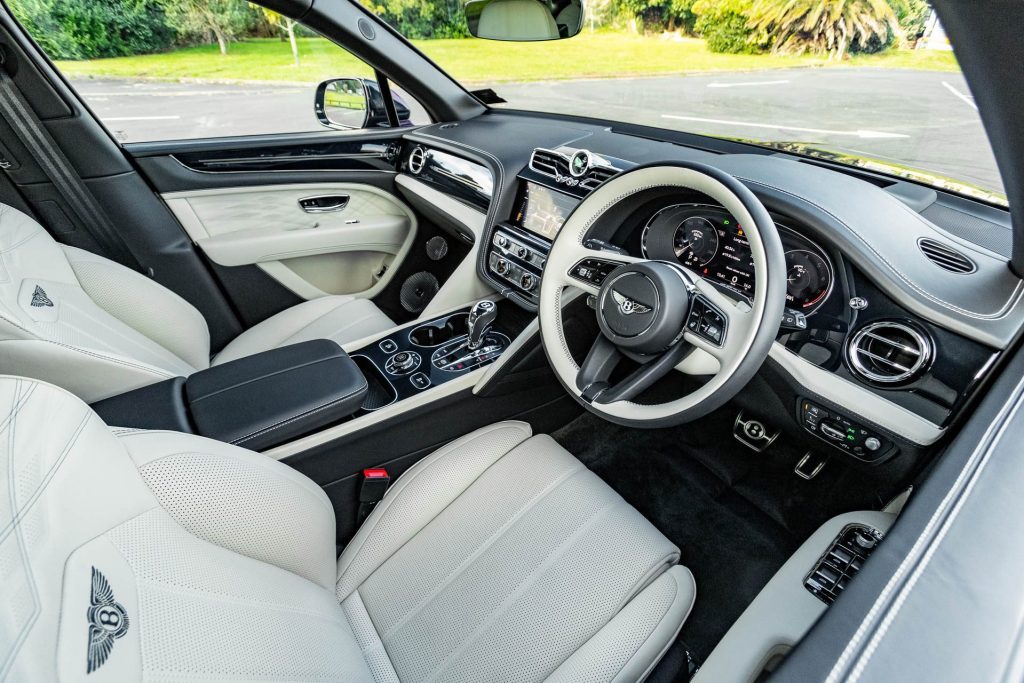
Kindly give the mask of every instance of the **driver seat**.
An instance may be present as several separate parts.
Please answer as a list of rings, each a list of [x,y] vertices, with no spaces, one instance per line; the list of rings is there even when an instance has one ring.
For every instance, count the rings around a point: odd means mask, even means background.
[[[387,681],[636,681],[646,676],[675,639],[695,597],[692,575],[678,563],[679,550],[594,474],[547,436],[532,436],[527,424],[509,421],[478,430],[436,451],[406,472],[387,493],[336,561],[334,509],[321,487],[284,464],[237,447],[186,434],[108,428],[83,402],[61,389],[33,380],[0,376],[0,585],[4,585],[0,623],[0,680],[120,681],[271,680],[381,683]]]

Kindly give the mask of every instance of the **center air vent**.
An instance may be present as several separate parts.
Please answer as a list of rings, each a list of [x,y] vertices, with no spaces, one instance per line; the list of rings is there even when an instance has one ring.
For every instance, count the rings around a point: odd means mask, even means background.
[[[595,189],[601,184],[618,173],[619,169],[613,166],[606,160],[585,150],[570,150],[566,153],[538,148],[532,154],[529,167],[535,172],[551,177],[558,183],[588,191]]]
[[[936,265],[948,271],[959,274],[965,274],[975,272],[976,264],[966,256],[950,246],[929,238],[919,238],[918,245],[924,255]]]
[[[847,358],[851,368],[859,376],[873,383],[890,384],[905,383],[917,378],[928,366],[934,356],[932,343],[926,335],[909,325],[892,321],[879,321],[864,326],[855,333],[847,348]]]
[[[423,147],[417,146],[411,152],[408,159],[408,169],[411,174],[417,175],[422,171],[425,164],[427,155],[426,151]]]

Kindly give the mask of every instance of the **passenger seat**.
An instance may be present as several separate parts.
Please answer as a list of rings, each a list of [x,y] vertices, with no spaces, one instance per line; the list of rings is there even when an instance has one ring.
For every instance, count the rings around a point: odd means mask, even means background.
[[[211,362],[209,329],[200,312],[179,296],[141,274],[90,252],[57,243],[35,220],[16,209],[0,204],[0,373],[35,378],[57,384],[90,403],[176,376],[185,376],[210,366],[286,345],[314,339],[331,339],[341,344],[393,328],[395,324],[370,301],[349,296],[328,296],[298,304],[251,328],[230,342]]]

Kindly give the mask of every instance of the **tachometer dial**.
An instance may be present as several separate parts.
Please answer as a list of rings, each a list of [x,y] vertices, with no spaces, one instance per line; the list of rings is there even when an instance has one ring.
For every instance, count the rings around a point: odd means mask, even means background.
[[[682,222],[676,232],[673,245],[676,255],[685,266],[693,268],[702,267],[708,263],[717,255],[719,248],[718,232],[712,223],[708,219],[698,216],[693,216]]]
[[[816,309],[826,298],[831,291],[833,278],[832,270],[826,260],[816,253],[805,249],[796,249],[785,252],[785,258],[787,269],[787,306],[808,313]]]

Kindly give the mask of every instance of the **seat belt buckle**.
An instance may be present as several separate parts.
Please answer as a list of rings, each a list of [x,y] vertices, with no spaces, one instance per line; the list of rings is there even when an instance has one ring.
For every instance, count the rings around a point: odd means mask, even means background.
[[[390,476],[385,468],[368,468],[363,470],[363,477],[360,488],[357,522],[362,523],[372,510],[383,498],[390,484]]]

